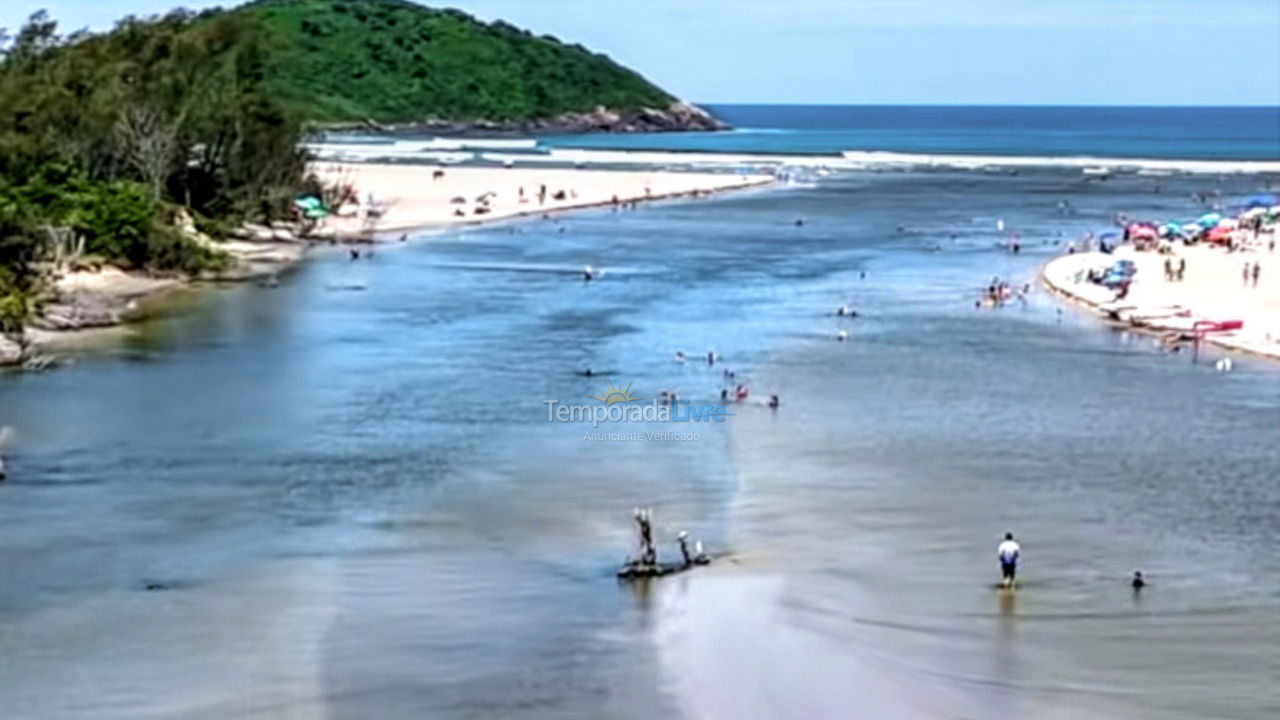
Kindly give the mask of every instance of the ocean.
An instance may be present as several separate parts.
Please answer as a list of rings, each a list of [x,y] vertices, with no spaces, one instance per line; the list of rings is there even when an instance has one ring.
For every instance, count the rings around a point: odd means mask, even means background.
[[[735,129],[717,133],[562,136],[545,139],[551,146],[690,150],[720,152],[835,153],[850,150],[867,150],[906,153],[1023,156],[1088,156],[1163,159],[1280,160],[1280,107],[1198,107],[888,106],[709,105],[708,109]]]
[[[1241,356],[1230,374],[1213,371],[1214,355],[1163,354],[1148,337],[1114,329],[1036,289],[1025,304],[978,310],[973,300],[994,275],[1025,284],[1070,241],[1128,216],[1182,217],[1280,187],[1280,176],[1255,173],[1117,174],[1101,180],[1049,163],[1013,173],[926,167],[848,169],[739,193],[415,235],[357,263],[323,249],[277,287],[229,286],[200,292],[55,372],[0,376],[0,425],[12,428],[5,450],[11,479],[0,487],[0,698],[7,717],[756,718],[796,717],[1263,718],[1280,711],[1280,558],[1273,550],[1280,527],[1280,367]],[[561,146],[796,153],[851,150],[1252,160],[1280,157],[1274,110],[1163,111],[1036,109],[919,109],[722,108],[740,130],[717,134],[542,139]],[[724,384],[748,383],[753,399],[778,393],[781,407],[739,404],[725,423],[549,423],[547,403],[584,404],[613,384],[648,402],[667,389],[696,404],[715,403]],[[670,558],[683,529],[720,557],[710,567],[646,584],[619,584],[613,570],[634,547],[631,510],[652,506],[660,554]],[[995,545],[1012,530],[1026,551],[1017,593],[998,592]],[[1024,240],[1020,255],[999,248],[998,222]],[[1141,568],[1151,585],[1135,596],[1126,580]],[[581,282],[584,264],[604,269],[599,281]],[[842,303],[858,308],[856,320],[833,316]]]

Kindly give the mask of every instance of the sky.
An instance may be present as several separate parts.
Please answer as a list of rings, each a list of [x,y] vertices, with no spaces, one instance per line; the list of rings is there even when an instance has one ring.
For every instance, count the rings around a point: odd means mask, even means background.
[[[631,0],[455,0],[441,4],[458,7],[485,20],[499,19],[605,53],[636,70],[674,94],[701,103],[908,104],[1271,105],[1280,105],[1280,0]],[[161,12],[177,5],[199,8],[233,3],[171,0],[3,0],[0,27],[16,28],[34,9],[48,9],[67,31],[82,28],[107,29],[119,15]]]

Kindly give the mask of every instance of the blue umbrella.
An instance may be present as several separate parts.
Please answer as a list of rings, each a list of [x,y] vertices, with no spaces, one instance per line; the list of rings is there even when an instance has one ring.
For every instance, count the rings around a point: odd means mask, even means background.
[[[1246,209],[1251,209],[1257,207],[1270,207],[1276,205],[1277,200],[1276,195],[1268,194],[1262,194],[1247,197],[1243,204]]]

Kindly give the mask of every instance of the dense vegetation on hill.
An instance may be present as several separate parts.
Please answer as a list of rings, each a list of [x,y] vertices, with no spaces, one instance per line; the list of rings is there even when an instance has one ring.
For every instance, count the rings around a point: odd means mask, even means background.
[[[53,263],[70,255],[86,255],[126,267],[194,272],[219,262],[219,254],[176,229],[175,217],[189,214],[199,226],[252,216],[266,219],[286,209],[302,179],[303,157],[298,149],[302,124],[264,82],[269,74],[268,30],[249,17],[232,14],[200,17],[177,12],[153,21],[125,20],[110,34],[60,37],[55,23],[40,13],[0,48],[0,330],[17,331],[32,311],[42,277]]]
[[[411,122],[429,118],[508,121],[552,117],[563,113],[589,111],[601,105],[613,109],[664,108],[675,99],[635,73],[578,45],[567,45],[549,36],[537,36],[503,22],[483,23],[460,11],[430,9],[402,0],[259,0],[235,11],[258,19],[270,29],[279,72],[271,81],[284,97],[301,107],[309,120],[333,122],[374,120],[380,122]]]
[[[188,216],[201,229],[222,228],[246,218],[267,220],[285,213],[303,182],[304,160],[299,145],[306,123],[411,123],[429,121],[520,123],[574,114],[589,129],[673,129],[714,126],[715,120],[688,106],[671,106],[675,98],[604,56],[502,23],[482,23],[457,10],[432,10],[402,0],[260,0],[233,10],[177,11],[155,19],[125,18],[109,33],[60,36],[55,23],[40,12],[11,37],[0,29],[0,332],[21,331],[51,273],[70,258],[93,258],[130,268],[195,272],[219,263],[219,252],[180,229]]]

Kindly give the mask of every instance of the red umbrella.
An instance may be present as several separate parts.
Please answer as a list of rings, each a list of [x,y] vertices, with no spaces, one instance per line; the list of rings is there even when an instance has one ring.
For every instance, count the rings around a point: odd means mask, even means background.
[[[1128,238],[1133,239],[1149,239],[1153,240],[1158,238],[1158,232],[1156,228],[1150,225],[1142,224],[1133,224],[1127,227]]]
[[[1206,236],[1209,241],[1216,242],[1225,242],[1229,240],[1232,234],[1232,230],[1225,227],[1218,226],[1211,229]]]

